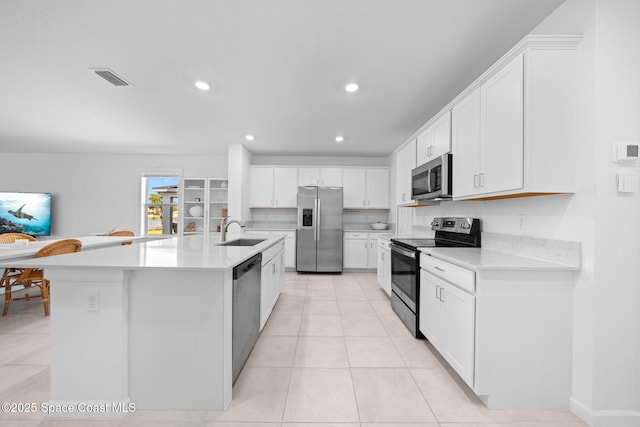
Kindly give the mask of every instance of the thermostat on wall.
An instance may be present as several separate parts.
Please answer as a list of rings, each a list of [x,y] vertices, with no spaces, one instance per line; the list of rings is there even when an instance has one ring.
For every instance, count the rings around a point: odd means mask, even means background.
[[[612,149],[613,159],[611,159],[615,162],[627,160],[637,160],[639,156],[639,147],[638,143],[629,143],[624,142],[613,144],[613,151]]]

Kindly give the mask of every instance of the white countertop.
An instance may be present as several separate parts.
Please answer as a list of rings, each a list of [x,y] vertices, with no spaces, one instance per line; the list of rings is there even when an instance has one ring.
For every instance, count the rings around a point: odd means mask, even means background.
[[[220,234],[212,233],[208,235],[193,235],[148,241],[132,245],[106,247],[102,249],[35,259],[15,259],[10,261],[11,267],[29,267],[33,266],[45,268],[51,266],[82,268],[146,269],[150,268],[157,269],[200,269],[227,270],[258,253],[262,252],[284,238],[284,236],[264,235],[242,235],[236,234],[229,236],[228,241],[243,237],[254,239],[261,238],[266,240],[254,246],[248,247],[219,246],[220,242]]]
[[[551,270],[560,271],[564,270],[575,271],[581,270],[579,266],[552,262],[529,257],[516,255],[479,248],[444,248],[420,248],[421,252],[462,267],[478,271],[487,270]]]
[[[30,258],[43,247],[58,240],[63,240],[61,239],[39,240],[25,244],[0,244],[0,262],[4,260],[20,258]],[[155,237],[143,236],[85,236],[81,237],[72,237],[81,241],[83,249],[92,249],[110,246],[118,246],[123,242],[134,241],[144,241],[156,238]]]

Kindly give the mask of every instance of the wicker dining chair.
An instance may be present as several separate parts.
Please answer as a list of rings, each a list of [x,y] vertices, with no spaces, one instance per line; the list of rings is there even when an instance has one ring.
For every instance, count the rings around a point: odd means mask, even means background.
[[[128,230],[113,230],[106,235],[108,236],[135,236],[135,232]],[[121,243],[121,245],[128,245],[132,244],[132,241],[126,241]]]
[[[29,235],[21,233],[17,233],[8,233],[0,234],[0,244],[6,244],[15,243],[16,240],[26,240],[30,242],[36,240],[35,238]],[[22,271],[22,269],[7,267],[3,273],[3,279],[6,275],[10,274],[14,274],[18,271]],[[4,281],[4,280],[0,280],[0,287]]]
[[[37,240],[33,237],[29,235],[21,233],[3,233],[5,234],[0,234],[0,244],[4,244],[13,243],[17,240],[22,240],[35,241]]]
[[[45,316],[49,316],[49,292],[50,284],[49,280],[44,277],[44,270],[40,268],[23,268],[7,273],[6,271],[1,280],[0,287],[5,287],[3,317],[8,313],[9,303],[16,300],[28,300],[32,298],[42,298],[44,306]],[[76,239],[62,239],[64,240],[55,241],[41,248],[37,253],[33,255],[33,258],[39,258],[81,251],[82,243]],[[23,286],[26,290],[24,296],[20,297],[12,297],[12,288],[17,286]],[[29,288],[34,285],[40,288],[40,295],[29,295]]]

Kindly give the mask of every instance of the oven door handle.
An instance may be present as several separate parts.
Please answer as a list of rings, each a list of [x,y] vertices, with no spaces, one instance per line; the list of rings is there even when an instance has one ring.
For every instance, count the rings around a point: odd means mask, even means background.
[[[416,253],[412,251],[409,251],[398,246],[391,244],[391,250],[399,253],[402,255],[415,259],[416,257]]]

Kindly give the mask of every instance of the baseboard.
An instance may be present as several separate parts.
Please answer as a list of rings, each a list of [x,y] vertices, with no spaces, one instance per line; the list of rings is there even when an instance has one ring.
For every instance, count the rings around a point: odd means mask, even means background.
[[[630,410],[594,410],[572,397],[570,399],[570,410],[590,426],[593,427],[635,427],[640,426],[640,411]]]

